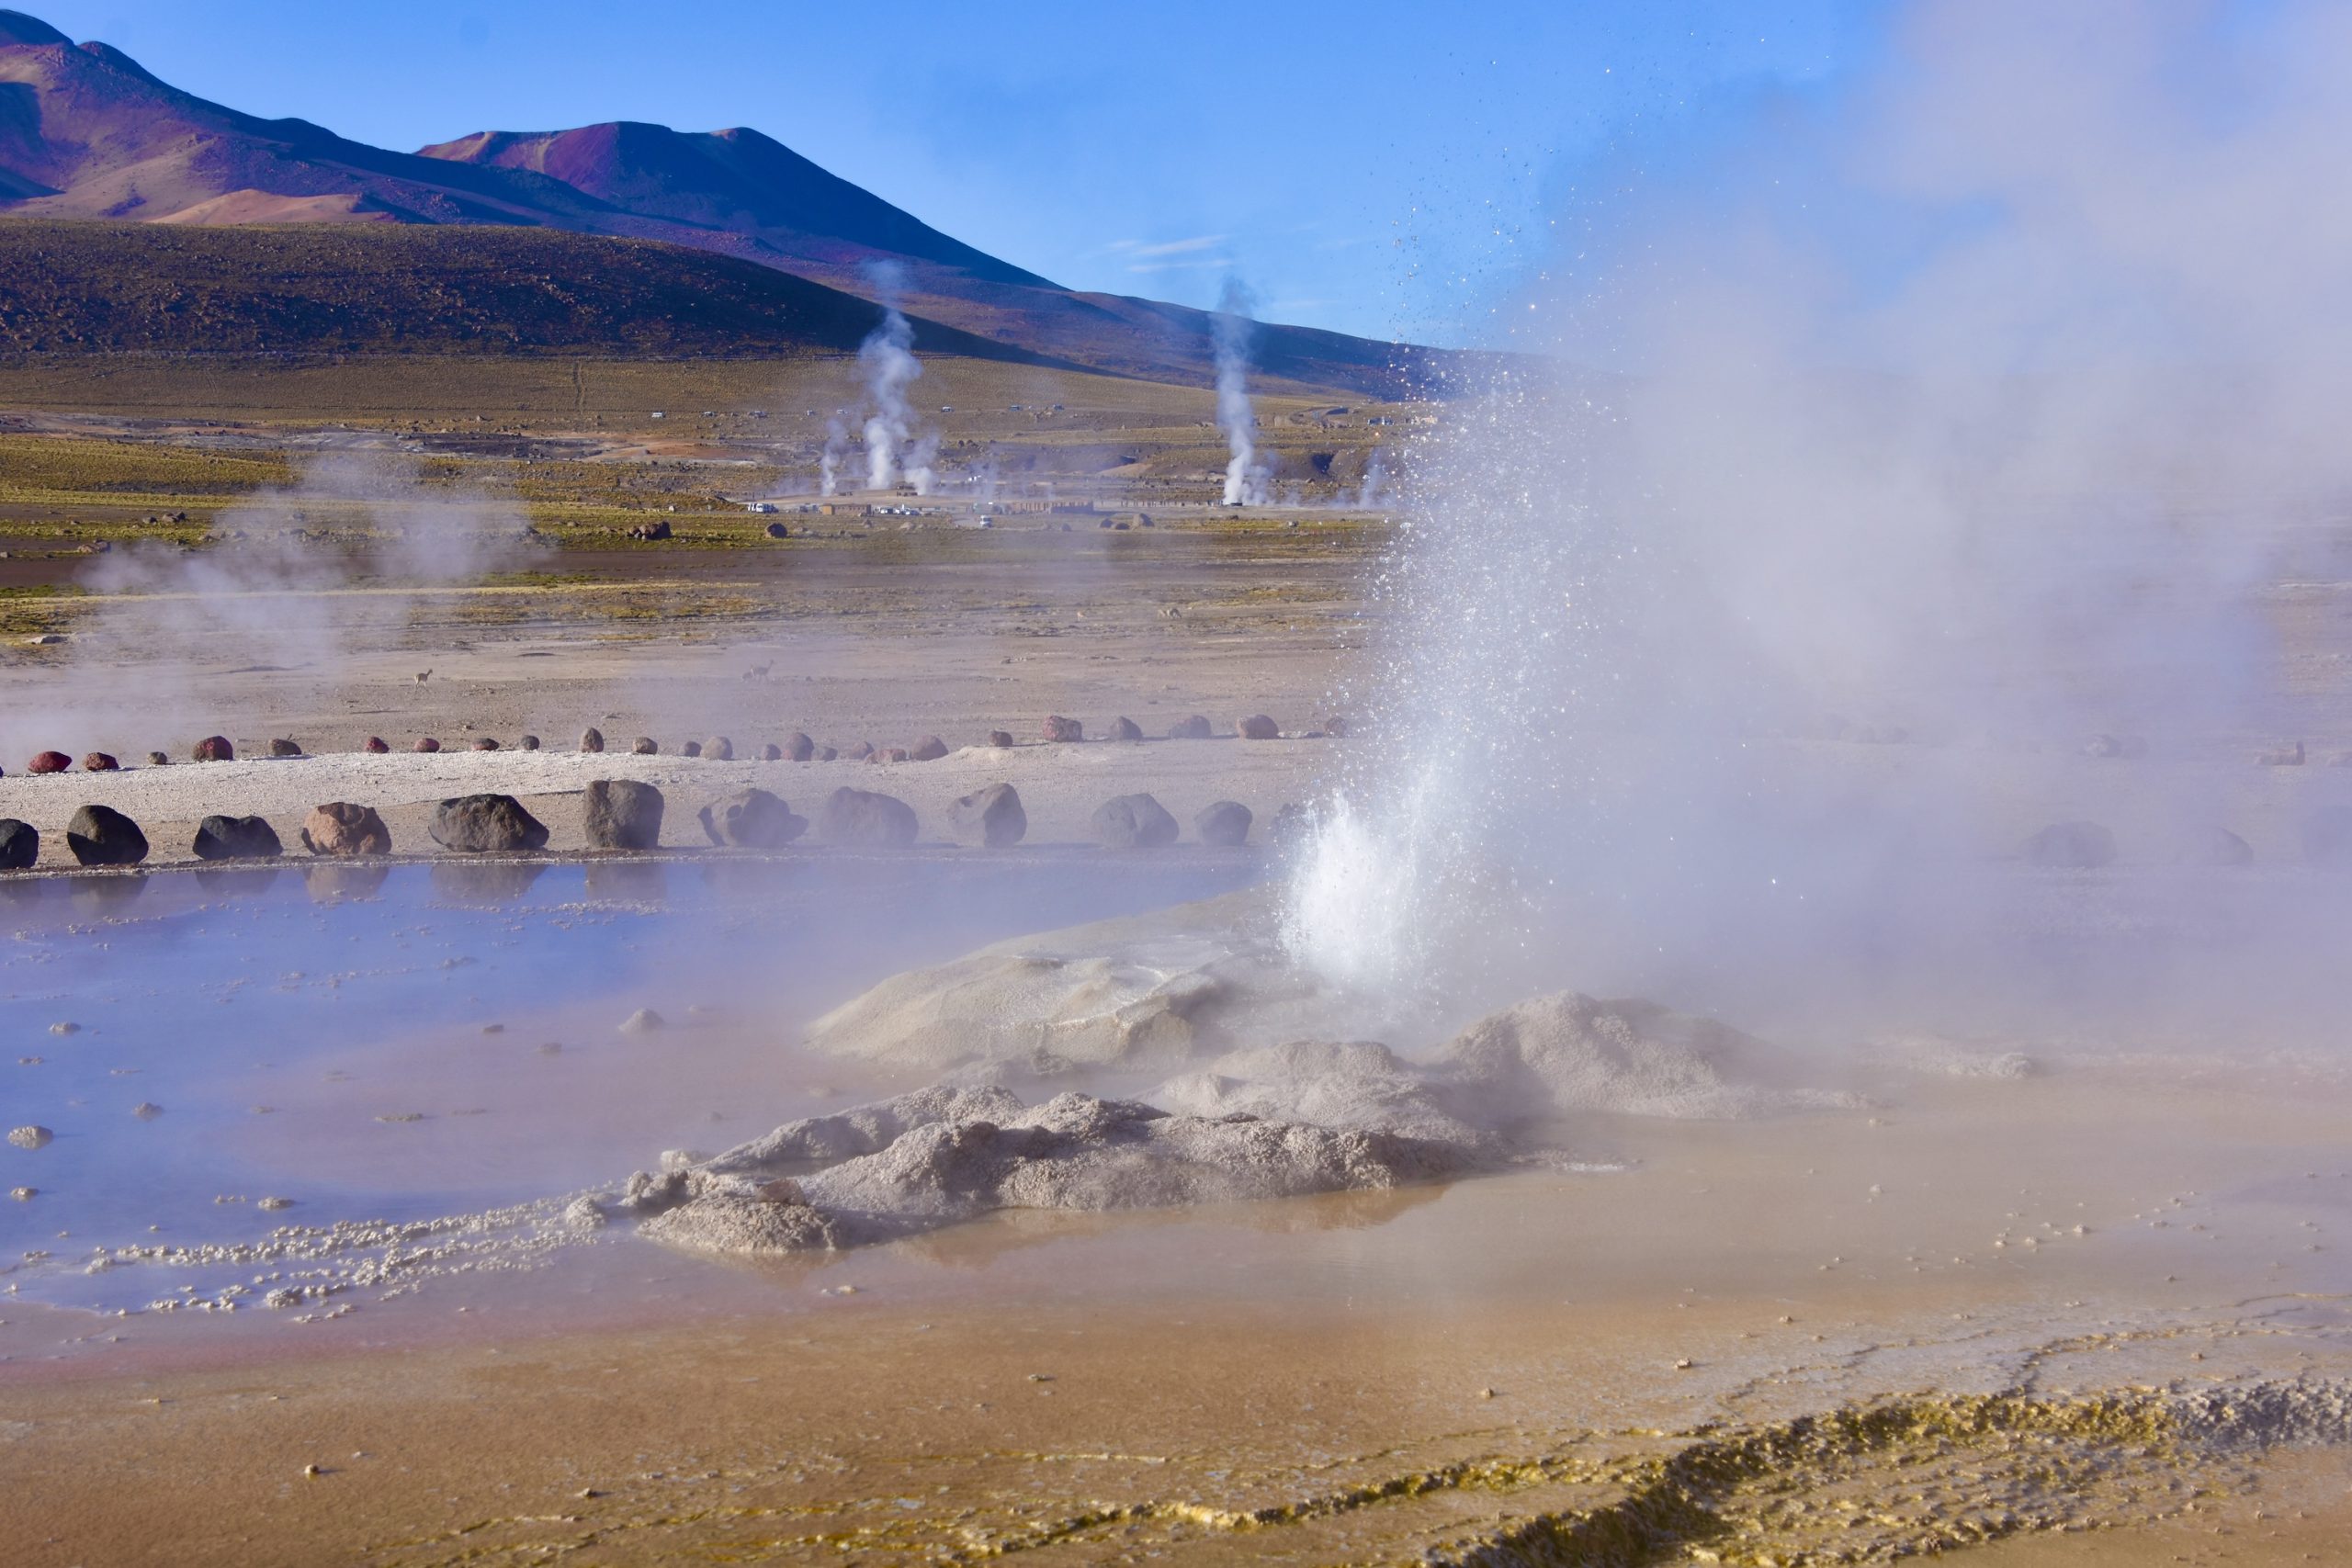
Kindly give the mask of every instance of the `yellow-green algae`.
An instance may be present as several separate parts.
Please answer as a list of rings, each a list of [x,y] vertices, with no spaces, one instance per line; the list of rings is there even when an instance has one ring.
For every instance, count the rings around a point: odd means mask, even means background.
[[[553,1562],[582,1552],[601,1561],[768,1562],[812,1554],[866,1553],[905,1562],[965,1562],[1063,1550],[1084,1557],[1200,1547],[1262,1532],[1309,1531],[1316,1521],[1351,1520],[1359,1527],[1340,1553],[1353,1560],[1468,1565],[1577,1564],[1606,1568],[1692,1562],[1781,1567],[1893,1560],[2038,1530],[2090,1529],[2166,1519],[2249,1482],[2247,1434],[2215,1430],[2208,1406],[2185,1424],[2179,1396],[2137,1391],[2073,1399],[2008,1393],[1897,1397],[1753,1427],[1713,1423],[1678,1433],[1563,1434],[1551,1452],[1483,1457],[1391,1474],[1272,1506],[1231,1508],[1185,1496],[1057,1504],[1026,1487],[999,1484],[1000,1467],[1120,1456],[994,1454],[939,1457],[926,1463],[968,1472],[966,1484],[913,1488],[922,1494],[773,1506],[645,1495],[629,1486],[560,1519],[484,1519],[434,1538],[379,1548],[368,1560],[408,1564]],[[1414,1499],[1492,1497],[1500,1508],[1490,1523],[1442,1540],[1409,1511]],[[692,1478],[733,1486],[779,1480],[805,1464]],[[1313,1552],[1325,1543],[1303,1533],[1297,1547]]]

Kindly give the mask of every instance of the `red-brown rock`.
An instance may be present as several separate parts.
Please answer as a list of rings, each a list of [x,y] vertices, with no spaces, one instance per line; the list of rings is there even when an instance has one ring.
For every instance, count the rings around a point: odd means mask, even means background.
[[[192,750],[193,759],[198,762],[230,761],[235,759],[234,746],[227,737],[216,735],[198,741]]]
[[[379,815],[370,807],[348,802],[332,802],[312,808],[299,835],[303,845],[313,856],[347,857],[387,854],[391,851],[391,838]]]
[[[114,756],[102,752],[95,751],[85,756],[82,761],[82,767],[86,772],[96,773],[118,771],[119,766],[118,760]]]
[[[37,754],[28,764],[28,772],[35,774],[47,774],[62,773],[69,770],[73,765],[73,759],[61,751],[48,750]]]
[[[1084,739],[1083,727],[1080,721],[1061,716],[1047,716],[1043,727],[1043,739],[1052,742],[1079,742]]]

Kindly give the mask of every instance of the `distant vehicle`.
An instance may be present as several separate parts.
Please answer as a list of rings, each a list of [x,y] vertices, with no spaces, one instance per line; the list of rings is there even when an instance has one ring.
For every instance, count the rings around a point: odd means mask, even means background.
[[[775,504],[764,502],[752,502],[746,504],[746,512],[754,514],[775,514],[778,509]]]
[[[653,411],[649,417],[654,420],[664,420],[667,414],[662,411]]]
[[[944,414],[953,412],[954,409],[952,405],[940,405],[939,412]]]

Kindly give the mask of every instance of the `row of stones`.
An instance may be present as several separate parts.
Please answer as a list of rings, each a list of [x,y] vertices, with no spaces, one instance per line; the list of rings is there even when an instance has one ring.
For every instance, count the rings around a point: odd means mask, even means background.
[[[848,759],[881,761],[928,761],[946,757],[950,750],[939,736],[926,736],[908,748],[878,748],[862,741],[844,750],[820,745],[806,733],[796,733],[783,743],[768,743],[761,748],[760,760],[806,761]],[[684,744],[682,755],[718,761],[733,761],[736,753],[730,739],[721,736]],[[1056,743],[1083,742],[1086,734],[1080,720],[1056,715],[1045,719],[1043,739]],[[1278,739],[1281,728],[1267,715],[1252,715],[1237,721],[1235,734],[1245,740]],[[191,753],[196,761],[233,761],[236,750],[228,737],[214,736],[198,742]],[[45,750],[31,760],[27,772],[42,776],[72,771],[75,761],[65,753]],[[1204,739],[1214,738],[1214,727],[1204,716],[1191,715],[1170,728],[1170,739]],[[1114,721],[1103,738],[1114,741],[1140,741],[1146,738],[1141,727],[1123,716]],[[80,760],[85,772],[115,772],[121,766],[114,755],[94,751]],[[269,755],[281,759],[307,755],[299,740],[277,738],[269,743]],[[583,753],[602,753],[607,749],[605,736],[593,727],[582,733],[578,749]],[[660,743],[650,737],[634,739],[630,750],[639,755],[660,754]],[[1017,743],[1011,731],[994,730],[988,737],[989,746],[1008,749]],[[436,753],[444,749],[437,738],[422,737],[411,748],[417,753]],[[370,736],[360,749],[370,754],[388,754],[392,748],[381,738]],[[1316,734],[1333,737],[1345,735],[1345,720],[1333,716]],[[503,749],[497,739],[482,736],[469,743],[473,750],[492,751]],[[517,748],[530,752],[542,749],[538,736],[524,735]],[[149,752],[150,766],[169,765],[168,752]]]
[[[548,829],[512,795],[484,793],[446,799],[435,808],[428,832],[442,848],[464,853],[533,852],[545,849]],[[592,850],[649,851],[659,848],[667,802],[658,787],[635,781],[597,779],[583,791],[582,834]],[[820,807],[815,826],[819,840],[842,847],[899,848],[915,842],[921,827],[913,807],[889,795],[842,787]],[[800,839],[812,825],[772,792],[752,787],[701,808],[697,817],[713,846],[776,849]],[[375,808],[350,802],[330,802],[311,808],[300,832],[300,843],[313,856],[346,858],[389,854],[392,835]],[[143,863],[152,846],[137,821],[111,807],[91,803],[77,810],[65,833],[69,852],[81,865],[113,867]],[[1021,843],[1028,829],[1025,811],[1013,785],[1000,783],[961,797],[949,808],[947,827],[956,841],[990,848]],[[1177,841],[1177,819],[1149,794],[1132,794],[1106,800],[1091,819],[1097,841],[1109,848],[1158,848]],[[282,855],[284,845],[271,823],[258,816],[211,815],[199,823],[191,848],[205,861],[266,859]],[[1219,800],[1194,815],[1194,828],[1203,843],[1228,848],[1247,843],[1254,815],[1238,802]],[[0,870],[28,870],[38,860],[41,836],[30,824],[0,818]]]

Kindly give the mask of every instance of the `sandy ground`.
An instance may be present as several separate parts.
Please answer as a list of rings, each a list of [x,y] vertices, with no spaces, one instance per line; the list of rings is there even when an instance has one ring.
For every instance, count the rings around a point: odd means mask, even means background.
[[[2242,1081],[2220,1047],[2209,1072],[2136,1075],[2127,1061],[2015,1083],[1914,1084],[1869,1118],[1590,1130],[1607,1173],[1537,1170],[1449,1187],[1182,1215],[1005,1216],[873,1253],[774,1269],[695,1261],[616,1240],[521,1284],[431,1292],[320,1325],[131,1323],[105,1355],[49,1356],[91,1324],[13,1302],[0,1314],[0,1536],[29,1564],[951,1560],[1014,1553],[1045,1561],[1394,1561],[1496,1551],[1515,1523],[1604,1516],[1638,1492],[1649,1458],[1877,1400],[1938,1402],[1994,1390],[2061,1404],[2084,1393],[2211,1388],[2221,1379],[2351,1375],[2335,1233],[2347,1222],[2346,1086],[2321,1072]],[[646,637],[541,625],[352,644],[328,662],[264,669],[229,647],[191,682],[130,652],[13,665],[8,743],[174,754],[217,729],[249,751],[288,733],[314,756],[97,774],[0,780],[0,809],[51,832],[85,800],[119,805],[174,857],[207,812],[264,813],[288,840],[311,804],[349,798],[384,808],[401,849],[423,849],[430,803],[471,789],[516,793],[575,847],[575,792],[592,777],[646,778],[670,795],[666,844],[695,843],[695,807],[754,782],[804,812],[843,784],[902,795],[935,840],[954,797],[1001,779],[1022,790],[1037,843],[1078,843],[1102,797],[1144,788],[1184,819],[1213,798],[1240,799],[1264,819],[1378,739],[1304,739],[1344,702],[1353,600],[1298,601],[1363,564],[1259,571],[1264,606],[1214,624],[1158,615],[1206,584],[1109,572],[1053,581],[1057,636],[1011,636],[999,581],[935,614],[906,603],[957,593],[956,570],[844,594],[837,618]],[[1724,1561],[1829,1561],[1867,1542],[1974,1549],[1987,1563],[2326,1561],[2348,1528],[2344,1451],[2238,1461],[2142,1452],[2062,1414],[2045,1433],[1817,1454],[1698,1497]],[[2266,867],[2293,860],[2296,822],[2352,784],[2313,733],[2312,766],[2256,772],[2246,755],[2268,719],[2132,761],[2086,759],[2076,744],[1987,747],[1964,841],[1996,855],[2046,820],[2109,819],[2141,866],[2168,860],[2162,806],[2211,783]],[[797,728],[831,744],[943,737],[956,752],[929,765],[707,763],[673,755],[682,741],[726,733],[741,752]],[[1132,716],[1151,734],[1194,710],[1217,722],[1265,711],[1293,739],[1034,745],[1043,716]],[[1879,783],[1901,776],[1932,736],[1913,743],[1788,742],[1793,771]],[[366,758],[358,741],[525,734],[548,750]],[[650,734],[663,756],[571,751],[589,723],[616,747]],[[2315,630],[2294,658],[2324,675],[2338,634]],[[2298,722],[2344,717],[2317,673]],[[976,749],[1001,726],[1024,745]]]
[[[2333,1235],[2352,1211],[2341,1145],[2346,1086],[2310,1077],[2222,1091],[2154,1088],[2113,1066],[2030,1080],[1917,1085],[1862,1126],[1820,1120],[1590,1128],[1595,1149],[1629,1163],[1612,1174],[1536,1172],[1430,1190],[1126,1217],[1015,1214],[866,1254],[763,1267],[696,1262],[636,1243],[595,1248],[528,1288],[439,1291],[307,1329],[272,1319],[234,1336],[141,1320],[112,1357],[10,1360],[6,1525],[25,1562],[750,1562],[1015,1555],[1045,1562],[1450,1560],[1528,1525],[1618,1509],[1660,1454],[1725,1451],[1674,1533],[1742,1562],[2036,1535],[1990,1562],[2122,1562],[2120,1540],[2182,1541],[2203,1562],[2292,1562],[2346,1520],[2344,1450],[2227,1456],[2120,1442],[2096,1420],[2097,1399],[2352,1371],[2340,1263],[2302,1238]],[[1911,1415],[1871,1441],[1792,1448],[1745,1480],[1727,1446],[1745,1434],[1798,1439],[1809,1416],[1893,1403]],[[2103,1110],[2138,1131],[2094,1156],[2068,1135]],[[2048,1413],[2037,1436],[1968,1400],[1997,1393]],[[55,1326],[18,1307],[0,1343],[22,1352]],[[2121,1523],[2157,1529],[2148,1537],[2077,1538]]]

